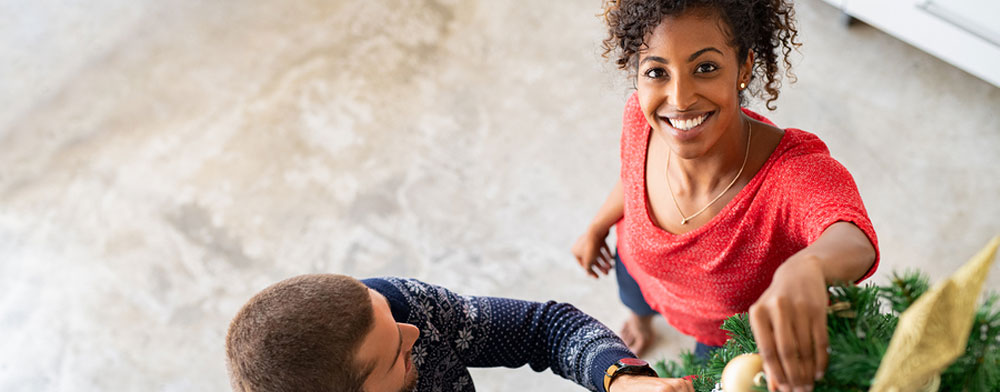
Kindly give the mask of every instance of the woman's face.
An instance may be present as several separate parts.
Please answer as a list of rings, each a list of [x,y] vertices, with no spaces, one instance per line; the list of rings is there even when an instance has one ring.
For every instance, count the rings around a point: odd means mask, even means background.
[[[666,16],[646,38],[646,45],[638,54],[637,94],[644,115],[655,131],[666,138],[675,154],[688,159],[705,155],[728,130],[738,132],[741,127],[738,90],[739,82],[748,82],[752,58],[738,59],[737,49],[731,46],[724,24],[717,13],[704,10],[689,10],[677,16]]]

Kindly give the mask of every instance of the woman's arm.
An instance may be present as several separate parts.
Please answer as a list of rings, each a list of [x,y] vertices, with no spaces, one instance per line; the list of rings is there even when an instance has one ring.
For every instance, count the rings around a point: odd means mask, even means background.
[[[816,241],[795,255],[790,259],[811,259],[818,263],[823,272],[825,283],[829,285],[850,282],[856,282],[866,275],[873,265],[875,260],[876,254],[874,247],[865,233],[852,223],[842,221],[830,225]]]
[[[601,231],[606,232],[617,222],[623,217],[623,210],[624,204],[623,189],[621,180],[619,178],[606,200],[602,205],[589,227],[589,231]]]
[[[828,340],[826,318],[826,311],[828,300],[826,285],[847,282],[853,282],[865,276],[874,263],[876,255],[875,248],[863,231],[852,223],[840,221],[831,225],[810,245],[792,256],[776,270],[770,286],[750,309],[750,320],[759,351],[763,359],[771,390],[790,390],[794,387],[812,386],[813,381],[821,378],[828,362]]]
[[[586,230],[577,240],[571,250],[580,265],[592,277],[597,279],[598,275],[594,269],[595,267],[606,275],[612,267],[614,258],[605,241],[611,227],[623,217],[624,196],[620,178]]]

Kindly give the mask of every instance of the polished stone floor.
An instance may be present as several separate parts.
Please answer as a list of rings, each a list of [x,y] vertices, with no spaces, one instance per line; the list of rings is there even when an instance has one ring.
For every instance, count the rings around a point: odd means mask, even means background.
[[[412,0],[334,1],[170,1],[105,0],[90,2],[0,0],[0,39],[6,60],[0,63],[0,336],[0,391],[218,391],[227,389],[222,342],[229,318],[252,293],[282,278],[309,272],[341,272],[358,276],[393,275],[416,277],[465,293],[572,302],[616,329],[626,317],[610,279],[590,280],[576,267],[568,249],[616,181],[621,110],[631,84],[599,56],[598,45],[604,34],[596,2]],[[818,0],[797,3],[803,48],[795,57],[796,84],[787,83],[771,117],[777,124],[817,133],[854,175],[880,236],[883,266],[875,279],[884,280],[891,271],[917,267],[940,279],[1000,232],[1000,90],[868,26],[843,27],[836,10]],[[473,373],[480,391],[570,391],[579,389],[554,376],[525,369],[481,369]],[[657,319],[661,340],[649,359],[672,357],[693,344]],[[1000,289],[1000,273],[993,271],[987,286]]]

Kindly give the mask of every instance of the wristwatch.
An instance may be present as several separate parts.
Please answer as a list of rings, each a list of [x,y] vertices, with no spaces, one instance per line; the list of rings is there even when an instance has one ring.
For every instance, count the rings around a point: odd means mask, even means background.
[[[610,384],[615,378],[621,375],[644,375],[646,376],[659,377],[655,370],[651,368],[647,361],[636,358],[622,358],[607,369],[604,378],[604,387],[605,392],[610,391]]]

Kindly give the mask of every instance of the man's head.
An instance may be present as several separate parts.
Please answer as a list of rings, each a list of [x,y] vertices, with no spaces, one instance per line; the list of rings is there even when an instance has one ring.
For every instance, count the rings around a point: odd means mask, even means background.
[[[410,358],[410,351],[419,333],[415,326],[395,322],[386,299],[357,280],[344,275],[316,274],[295,277],[270,286],[253,297],[234,317],[227,335],[227,357],[233,388],[237,391],[342,391],[393,392],[412,388],[416,380],[416,371]]]

